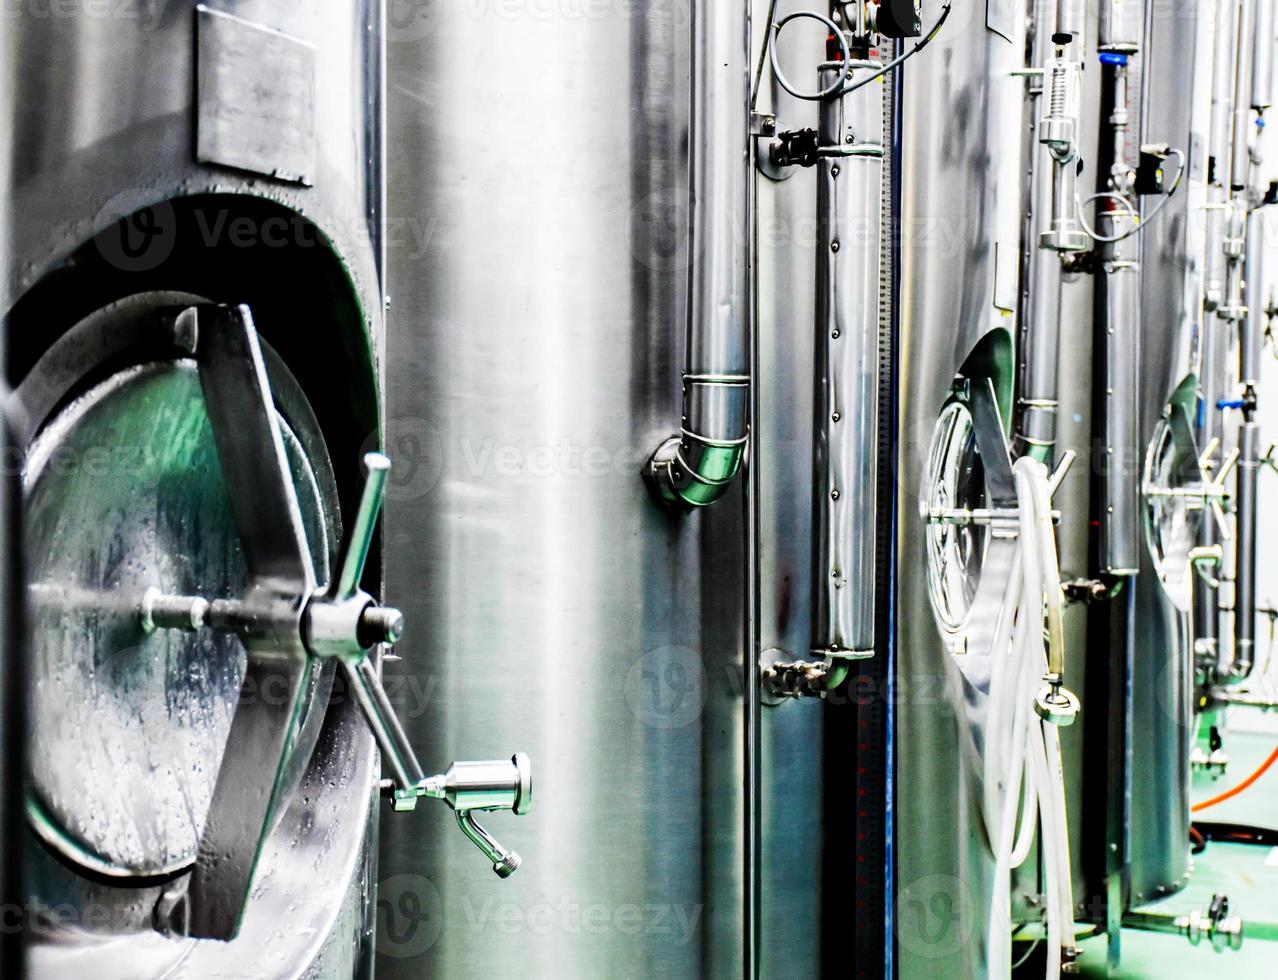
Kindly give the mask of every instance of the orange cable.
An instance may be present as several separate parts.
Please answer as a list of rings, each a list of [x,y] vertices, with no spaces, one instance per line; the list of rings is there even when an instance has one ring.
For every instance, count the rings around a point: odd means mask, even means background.
[[[1198,812],[1223,802],[1241,793],[1258,780],[1278,759],[1278,748],[1277,746],[1267,759],[1261,764],[1259,768],[1240,784],[1216,796],[1192,806],[1190,812]]]

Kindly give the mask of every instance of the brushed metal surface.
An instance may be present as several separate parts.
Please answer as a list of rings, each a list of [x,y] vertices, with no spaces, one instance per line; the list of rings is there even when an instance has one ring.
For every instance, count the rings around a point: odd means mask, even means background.
[[[200,5],[197,9],[197,156],[201,162],[247,170],[285,181],[312,184],[315,161],[316,97],[316,48],[289,35]]]
[[[0,527],[0,631],[4,643],[0,648],[0,670],[9,681],[0,700],[0,903],[18,902],[22,896],[20,840],[26,829],[20,805],[23,793],[26,690],[20,639],[22,630],[20,597],[20,530],[13,516],[20,512],[21,475],[10,471],[0,483],[0,510],[7,518]],[[12,32],[7,18],[0,20],[0,269],[7,268],[12,219],[10,169],[13,108],[11,98],[12,80]],[[22,936],[12,932],[0,937],[0,973],[18,976],[21,970]],[[5,280],[0,274],[0,309],[7,309],[9,300]],[[2,371],[5,343],[0,326],[0,367]],[[12,445],[6,432],[4,445]]]
[[[816,527],[812,544],[815,590],[809,655],[817,658],[872,654],[875,647],[877,521],[880,280],[883,156],[828,157],[818,161],[817,296],[817,392],[812,419],[816,438],[812,503]],[[822,105],[818,135],[821,145],[839,147],[849,140],[883,151],[884,138],[882,85],[872,84]],[[841,62],[821,65],[820,88],[830,87],[836,74],[847,71]]]
[[[387,451],[397,462],[388,487],[387,598],[412,624],[386,674],[403,693],[406,726],[426,767],[526,750],[538,774],[537,805],[522,819],[493,818],[491,830],[525,858],[515,877],[497,881],[440,807],[383,821],[383,884],[379,975],[736,976],[743,964],[744,686],[755,670],[744,663],[744,526],[740,488],[703,512],[675,516],[654,505],[640,479],[640,466],[679,412],[686,274],[689,23],[686,4],[623,4],[581,18],[446,5],[389,43],[390,212],[430,224],[423,248],[391,248]]]
[[[197,161],[196,4],[186,3],[139,8],[135,17],[102,17],[77,9],[74,16],[46,16],[27,6],[7,20],[14,39],[14,125],[21,138],[13,154],[12,176],[17,215],[7,275],[12,302],[70,251],[136,209],[154,205],[155,235],[134,261],[120,262],[120,273],[137,275],[160,267],[173,248],[172,217],[161,201],[176,196],[229,191],[264,197],[306,214],[333,241],[362,300],[370,334],[380,340],[381,155],[380,70],[381,11],[378,0],[280,2],[276,0],[210,0],[204,7],[292,37],[314,48],[316,123],[312,189]],[[227,244],[231,228],[208,215],[205,226],[218,229],[210,246]],[[412,229],[401,227],[397,233],[412,238]]]
[[[373,351],[380,353],[382,311],[381,252],[385,239],[381,189],[382,10],[379,0],[287,3],[270,0],[211,0],[209,8],[294,37],[315,49],[317,114],[312,188],[196,160],[195,4],[152,5],[129,17],[102,17],[86,7],[48,13],[28,6],[3,19],[14,53],[4,66],[15,78],[5,111],[19,137],[10,155],[15,220],[2,278],[9,332],[6,348],[11,385],[61,332],[104,303],[145,289],[194,289],[220,302],[251,302],[263,333],[285,354],[315,409],[333,457],[342,503],[358,488],[359,449],[378,442],[381,417]],[[364,843],[376,755],[356,709],[345,704],[329,720],[325,743],[261,864],[269,866],[239,944],[192,944],[142,936],[40,939],[31,950],[31,973],[158,974],[180,960],[176,975],[279,975],[290,971],[342,977],[369,966],[372,853]],[[31,844],[33,895],[84,897],[85,880],[66,881],[43,849]],[[144,889],[138,919],[114,919],[101,930],[148,928],[157,891]],[[341,804],[316,803],[331,781],[346,793]],[[130,240],[124,217],[141,208],[140,239]],[[287,914],[307,924],[279,936],[278,924]],[[409,241],[425,232],[401,224],[395,233]],[[105,886],[100,905],[120,899]],[[40,315],[29,301],[38,292]]]
[[[1139,419],[1141,445],[1152,445],[1165,407],[1181,383],[1194,384],[1194,353],[1203,351],[1203,330],[1219,327],[1214,316],[1204,318],[1202,307],[1204,219],[1199,209],[1207,194],[1205,161],[1196,159],[1208,128],[1210,64],[1201,63],[1200,20],[1208,5],[1191,4],[1182,18],[1153,18],[1145,63],[1143,140],[1185,148],[1188,155],[1186,185],[1140,237],[1142,326]],[[1175,579],[1193,578],[1194,591],[1202,589],[1202,581],[1185,569],[1164,586],[1150,551],[1148,516],[1139,572],[1134,582],[1136,607],[1131,675],[1131,783],[1129,857],[1130,895],[1134,903],[1174,891],[1183,884],[1188,867],[1189,783],[1188,755],[1193,734],[1190,704],[1193,680],[1189,609]]]
[[[816,169],[793,167],[784,181],[756,180],[758,314],[757,417],[752,423],[751,476],[758,506],[758,650],[779,650],[792,660],[806,658],[811,639],[813,426],[815,344],[816,210]],[[829,839],[819,819],[823,811],[824,721],[829,706],[818,700],[807,699],[762,709],[759,721],[759,917],[768,932],[757,953],[761,976],[812,977],[819,975],[822,957],[822,849],[812,843]],[[824,57],[824,27],[803,20],[788,24],[778,55],[783,72],[801,88],[815,88],[817,63]],[[817,127],[817,106],[787,94],[765,68],[757,109],[775,111],[781,131]],[[767,2],[753,4],[757,52],[767,33]],[[804,0],[777,0],[776,19],[808,6]]]
[[[1024,81],[1011,75],[1024,61],[1024,12],[1016,9],[1012,42],[986,26],[978,11],[957,17],[921,56],[906,63],[902,85],[901,414],[899,421],[898,503],[897,668],[896,822],[895,929],[900,977],[985,975],[984,926],[991,893],[993,861],[980,814],[979,754],[969,722],[969,703],[980,718],[979,666],[960,664],[963,654],[950,654],[935,625],[925,573],[927,529],[918,512],[933,429],[954,377],[984,337],[1009,333],[1014,325],[1002,280],[1010,260],[1013,285],[1020,238]],[[1010,406],[1010,349],[1006,369],[992,369],[1004,419]],[[924,23],[936,16],[937,3],[925,4]]]

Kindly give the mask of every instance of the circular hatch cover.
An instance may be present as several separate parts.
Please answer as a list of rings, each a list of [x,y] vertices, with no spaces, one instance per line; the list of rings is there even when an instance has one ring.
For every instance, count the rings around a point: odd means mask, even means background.
[[[195,860],[235,706],[241,696],[270,698],[270,690],[241,692],[247,656],[237,636],[221,632],[143,631],[138,610],[145,590],[230,599],[244,590],[247,574],[224,483],[196,366],[190,359],[170,358],[129,364],[60,405],[44,422],[28,447],[23,476],[31,615],[31,787],[28,804],[32,825],[46,842],[75,863],[109,876],[153,876],[177,872]],[[337,527],[335,486],[321,436],[308,411],[279,421],[318,581],[325,581]],[[300,766],[304,766],[327,700],[332,671],[314,671],[299,742]],[[272,364],[272,385],[292,380],[279,364]]]

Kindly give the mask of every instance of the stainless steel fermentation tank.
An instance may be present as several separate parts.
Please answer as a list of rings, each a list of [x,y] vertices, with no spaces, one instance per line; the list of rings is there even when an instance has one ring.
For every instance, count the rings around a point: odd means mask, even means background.
[[[897,716],[895,816],[895,919],[899,975],[982,976],[985,972],[984,935],[994,864],[981,819],[977,775],[979,723],[969,720],[968,704],[981,705],[988,680],[988,634],[1005,586],[1006,557],[995,542],[990,561],[979,527],[945,529],[922,519],[928,506],[978,507],[987,505],[969,392],[977,391],[984,415],[1011,419],[1014,319],[1019,304],[1020,206],[1025,80],[1015,74],[1025,61],[1025,12],[1016,4],[989,4],[956,9],[956,20],[925,53],[902,68],[900,411],[898,426],[898,578],[896,624]],[[927,4],[923,20],[935,18],[939,5]]]
[[[743,337],[750,307],[723,261],[749,244],[747,20],[743,2],[707,2],[582,5],[580,16],[528,6],[441,4],[389,32],[389,218],[406,232],[388,243],[387,446],[400,468],[389,489],[387,592],[413,624],[389,673],[405,682],[408,730],[427,758],[503,749],[515,739],[539,765],[536,814],[508,831],[526,866],[498,890],[438,813],[383,828],[382,905],[390,927],[379,946],[380,975],[727,976],[742,972],[748,939],[746,706],[755,686],[747,652],[747,563],[744,481],[735,478],[711,507],[679,513],[657,505],[640,476],[652,451],[680,429],[681,375],[705,370],[693,360],[731,348],[703,348],[685,361],[688,301],[733,337]],[[690,67],[714,56],[694,104]],[[697,416],[694,403],[683,428],[731,421],[730,415]],[[689,174],[689,155],[705,164],[707,146],[718,148],[710,171]],[[718,229],[707,236],[700,215],[709,211]],[[740,375],[740,359],[718,379]]]
[[[94,16],[90,7],[4,18],[12,46],[13,226],[4,276],[7,401],[24,487],[31,629],[21,647],[29,676],[30,759],[22,846],[28,969],[32,976],[360,975],[371,969],[376,752],[354,700],[326,665],[264,669],[263,639],[242,621],[255,660],[233,634],[190,631],[198,619],[233,616],[239,587],[324,582],[361,492],[360,454],[379,445],[382,344],[382,13],[377,2],[211,2],[132,8],[133,16]],[[185,605],[185,631],[165,605],[164,592],[208,595]],[[240,686],[245,676],[286,681],[276,694]],[[375,560],[364,584],[375,591],[381,572]]]

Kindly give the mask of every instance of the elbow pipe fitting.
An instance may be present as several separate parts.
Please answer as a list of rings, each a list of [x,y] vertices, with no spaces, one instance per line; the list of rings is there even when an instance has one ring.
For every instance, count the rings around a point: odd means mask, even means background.
[[[747,421],[750,378],[746,375],[684,375],[684,422],[681,435],[668,438],[653,453],[645,470],[645,477],[654,496],[668,506],[679,508],[703,507],[713,503],[726,494],[742,463],[748,436]]]
[[[740,230],[750,227],[750,165],[751,161],[748,11],[744,0],[692,0],[692,99],[690,153],[691,207],[686,345],[680,433],[661,442],[643,471],[655,499],[670,507],[684,509],[706,506],[724,497],[741,466],[748,439],[749,394],[749,236]]]

